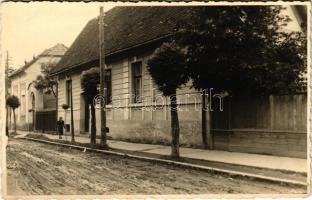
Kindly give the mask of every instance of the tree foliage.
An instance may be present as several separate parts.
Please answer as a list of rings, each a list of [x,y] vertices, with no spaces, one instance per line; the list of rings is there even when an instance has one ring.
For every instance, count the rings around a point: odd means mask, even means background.
[[[97,86],[100,82],[100,73],[99,68],[95,67],[85,71],[84,70],[81,76],[81,85],[82,89],[88,98],[88,102],[91,104],[93,100],[93,99],[99,92]]]
[[[14,95],[12,95],[8,97],[6,101],[6,104],[11,108],[14,110],[20,106],[20,102],[18,97]]]
[[[38,75],[36,79],[36,80],[33,81],[34,86],[39,92],[47,94],[53,94],[54,97],[56,97],[55,86],[56,88],[57,82],[54,78],[50,76],[51,71],[55,65],[55,63],[46,63],[41,65],[41,69],[42,75]]]
[[[179,42],[186,47],[188,59],[189,73],[195,88],[200,89],[213,88],[218,91],[227,91],[231,93],[260,94],[267,93],[271,94],[297,92],[304,90],[305,86],[305,81],[302,75],[305,71],[306,67],[306,38],[303,33],[286,31],[285,28],[290,21],[290,18],[281,14],[283,8],[279,6],[204,6],[190,9],[189,14],[190,20],[179,23],[177,37]]]
[[[147,68],[158,88],[162,93],[163,91],[164,96],[169,96],[175,93],[175,91],[188,81],[187,67],[186,62],[186,55],[184,50],[174,42],[169,43],[164,43],[157,49],[155,51],[153,55],[148,62]]]

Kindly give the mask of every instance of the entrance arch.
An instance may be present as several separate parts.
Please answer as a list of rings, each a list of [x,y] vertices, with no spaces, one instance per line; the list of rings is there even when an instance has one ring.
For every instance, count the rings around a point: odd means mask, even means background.
[[[34,92],[31,92],[30,95],[30,101],[31,99],[30,104],[31,102],[29,113],[29,122],[30,128],[31,126],[33,131],[35,128],[35,104],[36,106],[35,101],[35,96]]]

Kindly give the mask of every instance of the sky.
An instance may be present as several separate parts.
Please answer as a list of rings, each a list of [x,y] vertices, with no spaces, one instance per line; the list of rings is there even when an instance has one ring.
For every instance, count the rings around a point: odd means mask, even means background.
[[[21,3],[8,2],[1,4],[1,42],[2,58],[6,57],[6,51],[9,51],[10,65],[15,69],[23,66],[25,60],[30,61],[34,56],[38,55],[46,49],[51,47],[59,43],[61,43],[69,47],[82,30],[88,21],[98,16],[100,6],[104,6],[104,10],[106,11],[117,5],[114,3],[85,3],[81,2],[79,3],[43,2]],[[298,29],[296,23],[293,23],[290,27],[290,29]],[[1,61],[2,67],[6,59],[2,59]]]
[[[10,59],[10,65],[17,69],[23,65],[25,60],[30,61],[34,55],[38,55],[44,50],[53,46],[60,42],[68,47],[69,47],[82,30],[89,20],[93,19],[99,15],[99,6],[104,5],[104,10],[106,11],[112,8],[114,5],[109,5],[102,3],[60,3],[56,2],[40,3],[15,3],[11,2],[1,4],[1,26],[2,24],[1,40],[2,58],[5,58],[6,56],[6,51],[8,51]],[[2,64],[4,63],[4,59],[2,59]]]

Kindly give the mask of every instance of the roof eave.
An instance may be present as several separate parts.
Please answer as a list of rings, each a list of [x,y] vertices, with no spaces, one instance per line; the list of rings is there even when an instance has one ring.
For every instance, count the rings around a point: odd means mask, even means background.
[[[23,66],[16,70],[16,72],[14,72],[7,77],[12,78],[22,73],[23,72],[33,64],[40,58],[43,57],[48,56],[48,55],[43,55],[41,54],[39,55],[32,60],[27,63]],[[62,55],[49,55],[49,58],[50,57],[62,57]]]
[[[165,39],[173,35],[174,34],[168,34],[161,37],[155,38],[151,40],[146,41],[142,43],[126,48],[115,51],[104,56],[106,57],[111,56],[122,53],[123,52],[128,51],[132,49],[140,47],[155,42]],[[56,72],[50,74],[52,75],[49,76],[54,76],[65,72],[73,69],[79,66],[98,60],[98,58],[96,59],[90,60],[83,63],[76,64],[74,65]]]

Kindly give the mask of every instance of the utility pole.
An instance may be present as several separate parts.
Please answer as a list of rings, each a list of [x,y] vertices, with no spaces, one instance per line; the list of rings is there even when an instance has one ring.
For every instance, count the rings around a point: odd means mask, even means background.
[[[100,110],[101,116],[101,136],[100,145],[105,148],[108,148],[106,136],[106,96],[104,92],[104,88],[106,88],[106,84],[104,79],[105,75],[105,67],[106,69],[105,62],[105,57],[104,38],[104,13],[102,5],[100,8],[99,25],[99,50],[100,78],[100,94],[102,97]]]
[[[8,76],[9,60],[9,54],[7,50],[7,54],[5,66],[5,102],[8,97],[8,85],[9,87],[8,83],[9,79],[8,81]],[[6,106],[6,136],[10,135],[9,134],[8,121],[8,114],[9,110],[7,104]]]

